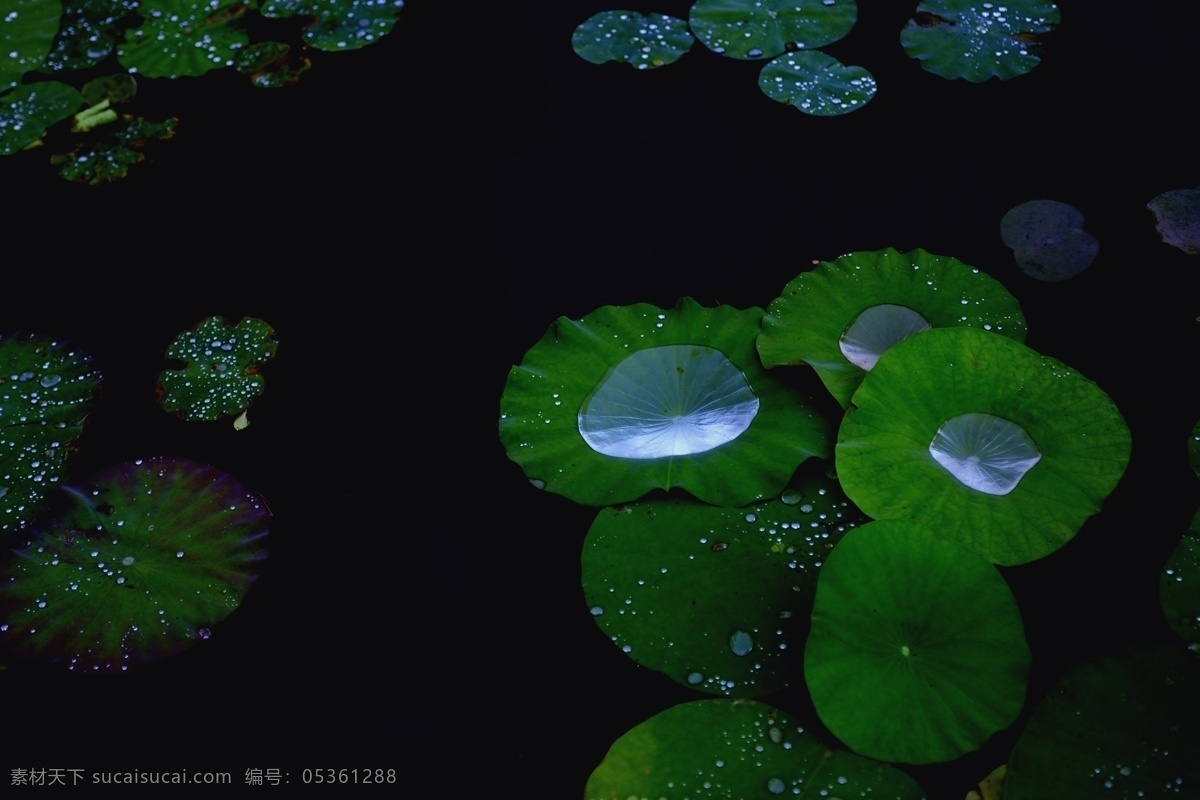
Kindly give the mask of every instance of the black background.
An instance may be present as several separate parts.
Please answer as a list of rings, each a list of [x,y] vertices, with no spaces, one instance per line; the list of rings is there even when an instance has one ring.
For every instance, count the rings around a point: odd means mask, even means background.
[[[927,73],[900,48],[899,32],[916,10],[913,2],[861,2],[853,31],[823,51],[874,74],[879,92],[863,109],[841,117],[813,118],[765,97],[756,84],[760,64],[723,59],[698,44],[675,64],[641,73],[624,64],[592,65],[572,53],[571,34],[590,15],[617,7],[687,18],[690,2],[677,0],[621,5],[597,1],[527,4],[525,16],[490,54],[518,55],[495,86],[497,115],[479,122],[497,155],[488,188],[495,250],[486,268],[498,270],[504,305],[486,392],[494,422],[507,373],[559,315],[577,319],[602,306],[647,302],[670,309],[682,295],[702,303],[764,308],[804,269],[851,251],[919,248],[965,261],[997,279],[1020,300],[1029,326],[1028,345],[1075,368],[1111,395],[1131,426],[1133,449],[1128,471],[1101,511],[1063,549],[1035,563],[1002,570],[1020,604],[1034,658],[1026,714],[979,751],[950,764],[907,768],[933,800],[957,800],[1005,759],[1031,707],[1073,664],[1149,640],[1170,640],[1156,592],[1161,566],[1196,510],[1200,492],[1186,459],[1186,441],[1200,413],[1193,381],[1199,343],[1196,258],[1162,242],[1146,204],[1160,192],[1200,185],[1193,120],[1199,63],[1192,37],[1197,16],[1176,3],[1061,3],[1062,24],[1045,42],[1042,62],[1025,76],[976,84]],[[631,727],[677,703],[706,697],[638,665],[612,645],[585,610],[578,558],[595,510],[533,488],[497,442],[492,449],[492,509],[504,534],[481,539],[483,605],[496,631],[487,683],[497,730],[519,724],[521,733],[495,742],[505,773],[536,797],[577,797],[612,742]],[[998,232],[1005,211],[1033,198],[1075,205],[1100,243],[1098,259],[1084,274],[1063,283],[1039,282],[1020,271]],[[763,699],[820,730],[802,683]]]

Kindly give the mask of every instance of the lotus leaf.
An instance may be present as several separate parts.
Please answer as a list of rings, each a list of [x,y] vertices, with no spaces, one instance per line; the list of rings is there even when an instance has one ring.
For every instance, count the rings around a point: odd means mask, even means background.
[[[831,750],[813,733],[807,732],[784,712],[755,700],[717,698],[680,703],[647,719],[618,738],[586,782],[584,800],[625,800],[629,798],[722,798],[730,800],[781,795],[814,799],[829,798],[869,797],[884,800],[923,800],[924,794],[915,780],[896,768],[841,749]]]
[[[121,73],[97,78],[87,82],[82,88],[81,93],[86,103],[90,106],[94,106],[106,101],[112,104],[127,102],[136,96],[137,86],[136,81],[132,75]]]
[[[141,118],[124,117],[124,124],[105,139],[88,146],[81,146],[67,153],[52,155],[49,162],[57,167],[62,177],[74,182],[94,185],[121,179],[128,173],[129,168],[145,159],[143,148],[149,139],[167,139],[172,137],[179,118],[171,118],[161,123],[153,123]]]
[[[1171,553],[1159,577],[1159,599],[1169,626],[1193,652],[1200,653],[1200,510],[1192,519],[1189,529],[1182,536]]]
[[[818,578],[810,635],[805,650],[804,673],[817,714],[835,736],[858,754],[891,762],[922,764],[949,761],[980,748],[990,736],[1012,724],[1023,706],[1031,658],[1017,601],[997,568],[982,557],[913,521],[879,520],[852,529],[831,552]]]
[[[918,60],[922,68],[947,79],[963,78],[972,82],[981,82],[993,77],[1006,80],[1029,72],[1041,61],[1037,46],[1044,35],[1052,31],[1061,20],[1057,5],[1047,0],[1005,0],[1001,2],[985,2],[981,0],[925,0],[918,5],[916,17],[908,22],[901,32],[901,44],[906,54]]]
[[[261,5],[261,14],[267,17],[289,17],[294,15],[313,16],[313,22],[304,29],[303,38],[309,44],[322,51],[358,50],[373,43],[393,30],[404,0],[269,0]]]
[[[1011,339],[974,328],[935,328],[897,343],[886,352],[859,387],[839,429],[835,451],[839,478],[848,496],[873,519],[914,519],[1001,565],[1021,564],[1046,556],[1069,541],[1115,487],[1127,466],[1131,448],[1130,430],[1112,400],[1098,386],[1070,368]],[[947,424],[957,429],[965,449],[956,456],[941,442]],[[1016,483],[1005,492],[983,482],[976,470],[991,470],[993,477],[1006,476]]]
[[[0,40],[4,47],[4,54],[0,61],[0,94],[17,86],[25,74],[38,69],[50,52],[63,10],[61,0],[6,0],[0,20]],[[3,131],[4,121],[0,116],[0,131]]]
[[[239,72],[248,76],[255,85],[264,88],[277,88],[295,84],[301,75],[311,67],[311,61],[302,57],[290,64],[288,59],[291,48],[287,45],[279,42],[263,42],[242,49],[235,60],[235,66]]]
[[[535,485],[583,504],[602,506],[632,501],[654,490],[680,488],[713,505],[739,506],[780,494],[800,463],[812,456],[828,458],[833,428],[816,410],[812,398],[763,370],[754,348],[762,309],[704,308],[690,298],[681,298],[673,310],[650,305],[606,306],[577,321],[562,316],[509,374],[501,400],[499,435],[508,455]]]
[[[932,327],[971,326],[996,332],[1023,343],[1027,327],[1019,303],[998,281],[954,258],[934,255],[918,248],[904,254],[892,248],[875,251],[850,253],[804,272],[787,284],[782,295],[771,302],[756,345],[765,367],[806,363],[813,367],[827,388],[844,408],[849,400],[881,352],[902,337]]]
[[[837,116],[862,108],[876,93],[876,82],[867,70],[856,66],[847,67],[833,57],[818,51],[800,51],[781,55],[764,66],[758,81],[763,92],[773,99],[796,108],[804,113],[819,116]]]
[[[1192,796],[1200,782],[1200,732],[1196,711],[1200,706],[1200,674],[1196,660],[1182,648],[1158,641],[1135,643],[1113,655],[1095,656],[1072,668],[1035,708],[1014,746],[1007,767],[1003,797],[1025,800],[1056,800],[1099,797],[1121,800],[1180,798]]]
[[[591,63],[600,64],[611,61],[629,64],[640,70],[656,68],[672,63],[677,60],[693,46],[694,40],[686,20],[655,13],[644,15],[631,11],[606,11],[594,15],[575,28],[572,38],[572,46],[578,55]]]
[[[1167,191],[1154,197],[1147,206],[1154,214],[1156,221],[1156,227],[1164,243],[1171,245],[1190,255],[1200,254],[1200,188]]]
[[[22,85],[7,93],[0,95],[0,156],[9,155],[32,145],[41,140],[46,130],[55,124],[72,116],[84,102],[78,90],[66,84],[54,81],[42,81]]]
[[[81,672],[117,672],[166,658],[211,635],[211,628],[234,611],[257,578],[258,564],[265,558],[270,513],[262,500],[231,476],[211,466],[184,459],[150,458],[109,466],[84,483],[62,489],[63,505],[51,519],[30,528],[24,542],[0,564],[0,640],[29,660],[60,664]]]
[[[91,69],[108,58],[121,34],[117,32],[139,7],[139,0],[69,0],[63,10],[61,21],[50,52],[46,57],[42,69],[56,72]]]
[[[117,48],[118,60],[125,69],[150,77],[177,78],[183,76],[199,76],[216,69],[232,66],[237,51],[249,42],[248,32],[239,24],[247,8],[241,0],[141,0],[137,14],[144,20],[142,25],[126,30],[124,44]]]
[[[857,6],[855,0],[696,0],[691,9],[689,19],[691,30],[704,45],[714,52],[738,59],[770,59],[790,49],[808,49],[820,47],[842,39],[851,31],[857,19]]]
[[[210,317],[176,337],[166,351],[166,358],[181,361],[183,369],[164,369],[158,376],[159,402],[163,410],[189,421],[215,421],[227,416],[237,416],[245,413],[254,397],[262,393],[265,379],[259,374],[264,363],[274,357],[278,346],[273,328],[260,319],[246,317],[235,326],[227,324],[221,317]]]
[[[786,686],[799,672],[818,569],[844,532],[867,519],[848,502],[835,480],[813,473],[796,482],[778,498],[735,509],[715,507],[687,497],[647,500],[600,510],[588,533],[581,556],[584,597],[598,626],[638,664],[664,673],[681,685],[712,694],[756,698]]]
[[[36,334],[0,338],[0,530],[12,530],[40,517],[46,494],[65,475],[65,462],[74,452],[87,417],[99,396],[102,378],[90,355],[66,343]]]
[[[1099,241],[1082,227],[1084,217],[1079,210],[1065,203],[1049,200],[1033,200],[1021,204],[1009,210],[1002,219],[1000,229],[1003,243],[1014,250],[1014,257],[1019,268],[1030,277],[1046,281],[1062,281],[1076,276],[1088,268],[1096,258],[1099,248]]]

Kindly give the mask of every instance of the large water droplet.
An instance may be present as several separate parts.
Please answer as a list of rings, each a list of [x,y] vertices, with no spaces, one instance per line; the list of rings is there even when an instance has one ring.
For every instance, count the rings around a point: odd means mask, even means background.
[[[1033,440],[1021,426],[1000,417],[984,413],[967,413],[949,419],[940,426],[929,446],[930,453],[935,460],[962,484],[983,493],[993,495],[1005,495],[1011,492],[1028,471],[1040,460],[1041,454]]]
[[[839,344],[842,354],[852,363],[865,370],[870,371],[884,352],[899,341],[933,327],[917,312],[904,306],[889,304],[881,304],[866,309],[860,313],[842,335]]]
[[[736,631],[730,638],[730,648],[733,653],[738,656],[746,656],[753,648],[754,644],[751,636],[747,633],[743,631]]]

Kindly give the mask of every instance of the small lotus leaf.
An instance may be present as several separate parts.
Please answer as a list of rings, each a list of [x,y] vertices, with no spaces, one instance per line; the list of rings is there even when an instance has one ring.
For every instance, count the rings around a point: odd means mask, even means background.
[[[82,87],[81,93],[86,103],[90,106],[94,106],[108,100],[111,105],[130,101],[136,96],[137,86],[136,81],[132,75],[123,73],[99,77],[88,82]]]
[[[173,78],[202,75],[212,70],[231,66],[238,50],[250,42],[248,33],[239,23],[247,8],[240,0],[141,0],[138,10],[144,24],[126,31],[124,43],[117,50],[118,60],[125,69],[145,76]]]
[[[886,761],[920,764],[950,761],[980,748],[989,737],[1013,723],[1024,704],[1031,656],[1017,603],[999,570],[980,556],[912,521],[883,520],[867,523],[848,533],[829,555],[818,580],[811,631],[805,650],[804,672],[815,709],[830,731],[857,754]]]
[[[254,85],[263,88],[277,88],[295,84],[301,75],[311,67],[311,60],[301,57],[289,63],[290,46],[279,42],[262,42],[244,48],[239,53],[234,65],[238,71],[249,77]]]
[[[633,11],[605,11],[594,15],[575,28],[572,38],[573,49],[580,57],[594,64],[601,64],[611,61],[629,64],[640,70],[656,68],[672,63],[677,60],[693,46],[694,38],[686,20],[654,13],[644,15]]]
[[[57,167],[61,176],[69,181],[94,185],[120,180],[126,176],[130,167],[145,160],[143,148],[149,139],[167,139],[172,137],[179,118],[170,118],[161,123],[153,123],[144,119],[125,116],[120,127],[104,139],[87,146],[81,146],[65,154],[56,154],[50,157],[51,164]]]
[[[818,569],[845,532],[868,519],[849,503],[835,480],[816,473],[796,482],[778,498],[735,509],[711,506],[688,497],[655,499],[601,509],[587,534],[581,559],[584,596],[595,621],[610,639],[640,665],[663,672],[678,683],[711,694],[754,698],[782,688],[798,676]]]
[[[72,346],[41,335],[30,334],[0,338],[0,530],[15,529],[39,517],[47,492],[65,475],[65,462],[73,454],[87,417],[99,395],[102,377],[88,354]]]
[[[159,402],[163,410],[189,421],[216,421],[223,417],[240,415],[247,410],[252,400],[263,392],[264,379],[259,373],[264,363],[276,355],[277,345],[274,330],[262,320],[246,316],[235,326],[227,324],[222,317],[208,317],[191,330],[180,333],[166,350],[166,357],[183,363],[182,369],[165,369],[158,376]]]
[[[813,800],[858,797],[894,800],[923,800],[924,793],[914,779],[895,767],[840,749],[833,750],[779,709],[755,700],[715,698],[677,704],[640,723],[617,739],[586,782],[584,800],[625,800],[629,798],[721,798],[731,800],[777,796],[809,798]]]
[[[762,309],[704,308],[690,298],[682,298],[671,311],[648,304],[602,307],[583,319],[560,318],[509,374],[501,400],[499,433],[509,458],[518,463],[534,485],[584,504],[602,506],[632,501],[656,489],[681,488],[703,501],[722,506],[739,506],[780,494],[800,463],[811,456],[830,457],[832,424],[815,410],[813,398],[764,370],[753,347],[762,315]],[[614,455],[591,446],[580,429],[585,405],[603,390],[610,401],[619,396],[616,377],[621,370],[634,382],[627,408],[611,401],[609,421],[626,412],[632,420],[624,432],[668,437],[694,431],[712,422],[724,443],[699,451],[688,447],[661,455]],[[740,398],[756,410],[726,408],[718,389]],[[714,401],[710,408],[676,406],[680,396]],[[727,382],[692,386],[689,382],[707,375]]]
[[[51,519],[30,529],[26,542],[0,565],[0,639],[29,660],[61,664],[75,671],[113,672],[160,660],[210,636],[212,626],[228,617],[257,579],[258,563],[265,559],[269,512],[261,499],[228,474],[211,466],[184,459],[150,458],[111,466],[77,487],[64,487],[63,508]]]
[[[888,247],[878,251],[850,253],[805,272],[789,282],[781,296],[770,303],[757,344],[762,363],[769,368],[784,365],[806,363],[813,367],[827,388],[844,408],[868,371],[847,358],[841,340],[856,320],[871,308],[894,305],[915,312],[932,327],[971,326],[990,330],[1023,343],[1027,327],[1019,303],[1001,284],[979,270],[953,258],[930,254],[919,248],[905,254]]]
[[[15,153],[39,141],[47,129],[75,113],[84,102],[78,90],[66,84],[54,81],[42,81],[24,84],[5,94],[0,94],[0,156]]]
[[[862,67],[844,65],[836,59],[822,52],[808,50],[782,54],[764,66],[758,81],[763,92],[776,101],[793,106],[804,113],[816,116],[836,116],[860,109],[873,98],[876,92],[876,83],[872,75]]]
[[[906,55],[919,60],[923,69],[948,79],[964,78],[972,82],[981,82],[993,77],[1006,80],[1029,72],[1041,61],[1037,46],[1044,35],[1052,31],[1061,21],[1057,5],[1049,0],[1010,0],[990,2],[983,0],[925,0],[918,5],[916,16],[901,31],[901,43]]]
[[[261,5],[261,15],[268,17],[313,16],[314,20],[304,29],[303,38],[310,45],[322,51],[357,50],[376,42],[395,27],[404,0],[269,0]]]
[[[1061,281],[1074,277],[1084,271],[1095,261],[1099,248],[1099,242],[1094,236],[1082,228],[1084,217],[1076,208],[1065,203],[1049,200],[1033,200],[1021,204],[1009,210],[1002,219],[1000,228],[1002,241],[1013,250],[1016,263],[1023,272],[1036,279],[1046,281]]]
[[[5,49],[0,60],[0,93],[17,86],[26,73],[39,69],[50,52],[63,10],[61,0],[6,0],[0,20],[0,39]],[[0,135],[3,131],[5,121],[0,116]]]
[[[873,519],[914,519],[1001,565],[1021,564],[1046,556],[1070,540],[1089,517],[1093,516],[1124,474],[1131,452],[1130,430],[1113,402],[1098,386],[1063,364],[1008,338],[974,328],[935,328],[897,343],[885,354],[859,387],[839,429],[835,455],[839,478],[848,496]],[[1008,492],[997,495],[965,483],[933,455],[932,444],[945,422],[974,413],[1005,420],[1010,445],[1024,437],[1041,455]]]
[[[1007,767],[1003,797],[1025,800],[1062,800],[1066,798],[1110,798],[1120,800],[1183,798],[1192,796],[1200,782],[1200,673],[1195,659],[1183,649],[1157,640],[1126,648],[1115,655],[1094,657],[1072,668],[1033,711],[1011,753]]]
[[[1167,622],[1171,628],[1193,652],[1200,653],[1200,510],[1192,519],[1188,532],[1184,533],[1170,555],[1159,578],[1159,597]]]
[[[740,59],[770,59],[790,49],[798,50],[816,48],[838,41],[848,34],[857,20],[857,6],[855,0],[696,0],[690,11],[689,20],[692,31],[710,51]]]
[[[1164,243],[1171,245],[1190,255],[1200,254],[1200,188],[1172,190],[1155,196],[1146,206],[1154,213],[1156,220],[1156,227]]]
[[[43,69],[55,72],[90,69],[108,58],[120,36],[117,30],[132,18],[140,0],[70,0],[64,8],[59,27],[51,51],[46,57]]]

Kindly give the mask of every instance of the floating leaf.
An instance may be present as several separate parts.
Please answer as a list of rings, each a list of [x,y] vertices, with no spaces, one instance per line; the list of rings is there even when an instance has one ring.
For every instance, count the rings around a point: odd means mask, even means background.
[[[277,88],[295,84],[301,75],[311,67],[311,61],[306,58],[300,58],[289,64],[288,57],[291,49],[288,45],[278,42],[262,42],[242,49],[235,60],[235,66],[239,72],[249,77],[254,85],[263,88]]]
[[[656,68],[672,63],[677,60],[693,46],[694,38],[688,28],[688,21],[656,13],[644,15],[631,11],[605,11],[594,15],[575,28],[572,38],[573,49],[580,57],[594,64],[601,64],[611,61],[629,64],[640,70]]]
[[[59,27],[50,52],[46,57],[43,69],[53,72],[90,69],[108,58],[120,36],[120,29],[134,20],[134,13],[139,5],[139,0],[69,0],[64,9]]]
[[[1171,245],[1190,255],[1200,254],[1200,188],[1172,190],[1155,196],[1146,206],[1154,213],[1156,220],[1156,227],[1164,243]]]
[[[818,51],[800,51],[781,55],[765,65],[758,79],[759,85],[763,92],[776,101],[793,106],[804,113],[816,116],[833,116],[845,114],[863,107],[876,93],[876,83],[872,75],[862,67],[855,66],[847,67],[833,57]]]
[[[145,160],[143,149],[149,139],[167,139],[172,137],[179,118],[171,118],[161,123],[153,123],[141,118],[133,118],[125,114],[123,126],[114,131],[106,138],[90,145],[78,147],[68,153],[52,155],[50,159],[51,164],[57,167],[61,176],[70,181],[94,185],[119,180],[126,176],[130,167]]]
[[[1079,210],[1065,203],[1049,200],[1033,200],[1021,204],[1009,210],[1002,219],[1000,229],[1002,241],[1013,250],[1017,266],[1030,277],[1045,281],[1063,281],[1080,274],[1094,262],[1099,249],[1099,242],[1093,235],[1082,229],[1084,217]]]
[[[901,31],[901,44],[907,55],[918,60],[923,69],[948,79],[964,78],[972,82],[981,82],[993,77],[1005,80],[1030,72],[1040,61],[1039,46],[1043,38],[1060,23],[1060,15],[1057,5],[1047,0],[1006,0],[1002,2],[985,2],[981,0],[925,0],[918,5],[916,14]]]
[[[1000,572],[984,558],[912,521],[884,520],[867,523],[848,533],[829,555],[819,577],[803,670],[816,712],[830,731],[857,754],[886,761],[919,764],[950,761],[979,748],[995,733],[1013,724],[1024,703],[1031,656],[1017,602]]]
[[[52,81],[43,81],[21,85],[8,93],[0,95],[0,155],[8,155],[38,143],[46,130],[55,124],[72,116],[84,102],[78,90],[66,84]]]
[[[24,543],[0,565],[0,639],[21,656],[39,662],[58,663],[80,672],[112,672],[161,660],[209,636],[212,627],[234,611],[257,578],[258,563],[266,557],[269,511],[259,498],[231,476],[211,466],[183,459],[151,458],[111,466],[76,487],[63,487],[63,507],[53,518],[32,528]]]
[[[263,365],[275,355],[277,346],[274,330],[262,320],[250,317],[243,318],[236,326],[229,325],[220,317],[209,317],[190,330],[179,334],[166,351],[166,358],[181,362],[182,368],[162,370],[158,377],[158,399],[163,410],[189,421],[215,421],[225,417],[236,417],[246,410],[254,398],[262,393],[265,379],[259,374]]]
[[[602,307],[581,320],[559,319],[509,374],[501,400],[500,437],[510,459],[518,463],[534,485],[584,504],[603,506],[635,500],[653,490],[678,487],[713,505],[738,506],[780,493],[800,463],[811,456],[830,456],[831,423],[813,410],[812,399],[763,370],[754,347],[762,309],[703,308],[690,298],[682,298],[672,311],[646,304]]]
[[[919,248],[905,254],[888,247],[880,251],[851,253],[801,274],[786,286],[782,295],[770,303],[757,344],[762,363],[769,368],[782,365],[806,363],[813,367],[827,388],[844,408],[881,353],[900,339],[931,327],[972,326],[993,331],[1023,343],[1027,327],[1018,301],[996,280],[956,259],[931,254]]]
[[[269,0],[261,5],[261,14],[267,17],[313,16],[314,20],[304,29],[303,38],[307,43],[322,51],[357,50],[376,42],[395,27],[404,0]]]
[[[248,32],[238,23],[248,7],[240,0],[141,0],[137,13],[144,19],[142,26],[126,30],[124,44],[117,49],[118,60],[125,69],[150,77],[177,78],[183,76],[199,76],[215,69],[232,66],[237,51],[249,42]]]
[[[0,59],[0,93],[17,86],[25,74],[38,69],[50,52],[63,10],[61,0],[6,0],[0,20],[0,41],[3,45],[3,55]],[[0,116],[0,135],[3,130],[3,118]]]
[[[607,636],[640,665],[665,673],[679,684],[712,694],[754,698],[782,688],[800,673],[800,662],[818,569],[845,531],[867,520],[845,497],[834,479],[812,474],[785,491],[780,498],[735,509],[715,507],[690,498],[664,498],[601,509],[587,534],[581,559],[584,596],[594,619]]]
[[[94,106],[106,100],[113,104],[128,102],[136,96],[137,86],[136,81],[132,75],[122,73],[102,77],[91,80],[84,85],[81,92],[85,102],[89,105]]]
[[[1200,510],[1192,520],[1188,531],[1183,534],[1170,555],[1159,578],[1159,599],[1169,626],[1193,652],[1200,653]]]
[[[839,40],[849,33],[857,20],[857,6],[855,0],[697,0],[691,7],[689,18],[691,30],[704,45],[714,52],[738,59],[771,59],[787,50],[817,48]]]
[[[1200,783],[1200,728],[1196,712],[1200,705],[1200,677],[1195,659],[1182,649],[1157,641],[1132,647],[1115,656],[1095,657],[1069,670],[1053,691],[1038,704],[1013,748],[1007,767],[1003,797],[1024,800],[1062,800],[1066,798],[1109,798],[1127,800],[1191,797]]]
[[[828,749],[816,735],[806,731],[781,710],[754,700],[716,698],[677,704],[640,723],[617,739],[587,781],[584,800],[625,800],[629,798],[724,798],[728,800],[775,796],[827,798],[873,797],[883,800],[923,800],[924,794],[914,779],[894,767],[846,751]]]
[[[1021,564],[1046,556],[1070,540],[1089,517],[1095,515],[1124,472],[1131,450],[1130,430],[1111,399],[1098,386],[1061,363],[1008,338],[974,328],[936,328],[896,343],[866,376],[841,424],[835,450],[839,478],[848,496],[873,519],[914,519],[1001,565]]]
[[[38,517],[47,492],[64,476],[66,460],[73,454],[87,417],[99,395],[102,378],[88,354],[65,343],[37,334],[0,338],[0,530],[15,529]]]

